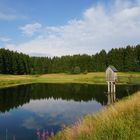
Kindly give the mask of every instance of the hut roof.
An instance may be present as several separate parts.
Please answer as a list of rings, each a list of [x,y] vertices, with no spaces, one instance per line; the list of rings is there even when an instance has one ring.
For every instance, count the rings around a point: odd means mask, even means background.
[[[118,71],[114,66],[110,65],[107,67],[110,68],[115,72],[119,72]]]

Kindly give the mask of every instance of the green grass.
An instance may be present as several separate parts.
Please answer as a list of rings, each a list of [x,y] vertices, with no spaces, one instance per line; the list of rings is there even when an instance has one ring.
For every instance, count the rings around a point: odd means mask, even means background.
[[[1,88],[4,87],[17,86],[18,85],[27,84],[34,83],[34,81],[32,80],[11,80],[13,81],[9,80],[2,80],[4,81],[0,81],[0,86]]]
[[[0,88],[12,86],[15,86],[23,84],[27,84],[36,82],[36,80],[33,76],[25,75],[2,75],[1,73],[0,78]]]
[[[80,83],[97,84],[106,84],[105,77],[105,73],[103,72],[92,72],[94,73],[80,74],[63,74],[65,73],[57,74],[53,74],[35,75],[0,75],[0,87],[4,87],[17,85],[21,84],[36,83]],[[140,84],[140,72],[134,73],[134,72],[132,73],[118,73],[118,84],[129,84],[127,83],[134,84]]]
[[[66,128],[54,136],[55,137],[50,138],[50,140],[139,140],[140,138],[140,92],[139,92],[116,103],[114,105],[108,106],[106,107],[96,114],[90,115],[88,115],[83,119],[77,122],[72,126]]]

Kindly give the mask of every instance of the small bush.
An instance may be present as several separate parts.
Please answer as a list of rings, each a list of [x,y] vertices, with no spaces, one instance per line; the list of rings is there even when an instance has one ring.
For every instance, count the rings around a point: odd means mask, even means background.
[[[73,73],[76,74],[80,74],[81,72],[81,70],[79,66],[76,66],[74,69]]]

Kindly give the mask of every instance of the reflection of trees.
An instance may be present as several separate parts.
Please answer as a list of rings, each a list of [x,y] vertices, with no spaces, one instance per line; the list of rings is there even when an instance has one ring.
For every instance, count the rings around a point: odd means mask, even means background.
[[[131,95],[133,93],[139,90],[140,90],[140,85],[120,85],[115,88],[117,89],[116,98],[118,98],[119,99],[125,96]]]
[[[8,111],[13,108],[18,108],[16,107],[21,106],[26,103],[28,103],[32,98],[33,100],[40,99],[46,99],[50,98],[68,100],[72,100],[80,102],[81,101],[85,101],[96,100],[96,101],[101,103],[102,104],[107,104],[107,99],[105,94],[104,91],[106,91],[107,86],[105,85],[101,85],[73,84],[34,84],[30,85],[24,85],[16,87],[8,88],[4,89],[0,89],[0,111],[3,112]],[[122,98],[122,97],[127,95],[127,93],[124,87],[125,86],[118,86],[117,89],[117,98]],[[139,86],[129,86],[129,93],[132,93],[137,90]]]

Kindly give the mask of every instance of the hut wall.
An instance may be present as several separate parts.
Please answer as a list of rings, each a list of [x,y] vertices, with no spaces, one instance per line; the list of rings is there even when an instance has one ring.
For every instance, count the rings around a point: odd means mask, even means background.
[[[111,68],[108,68],[106,71],[106,81],[110,82],[108,81],[115,82],[116,78],[117,80],[117,75],[114,71],[113,72]]]

